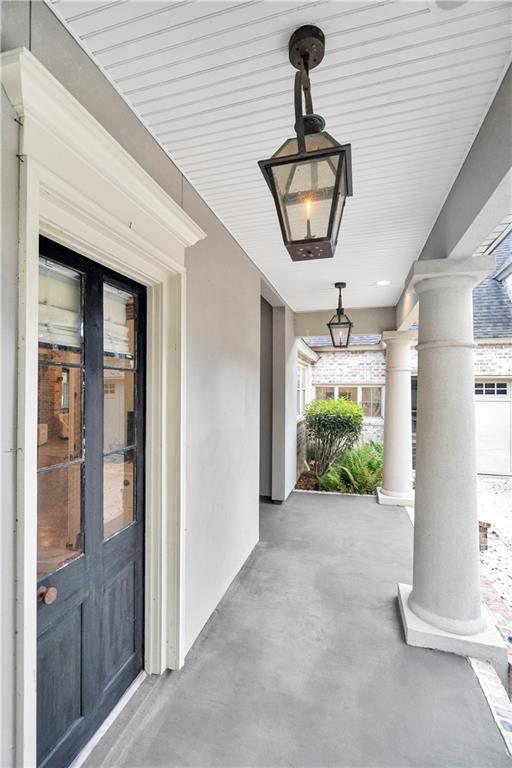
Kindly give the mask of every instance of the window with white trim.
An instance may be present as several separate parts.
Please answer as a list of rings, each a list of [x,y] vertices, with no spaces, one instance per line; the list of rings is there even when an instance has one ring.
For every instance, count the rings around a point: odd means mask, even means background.
[[[297,363],[297,417],[301,419],[304,415],[305,409],[307,402],[307,385],[308,367],[301,363]]]
[[[486,381],[484,382],[475,382],[475,395],[480,396],[508,396],[508,386],[507,382]]]
[[[315,395],[316,399],[338,399],[343,398],[357,403],[363,406],[364,416],[368,418],[383,418],[383,387],[370,385],[366,386],[346,385],[338,385],[336,386],[315,386]]]
[[[363,405],[364,415],[367,417],[382,417],[382,394],[381,387],[370,387],[361,387],[361,404]]]
[[[333,386],[315,386],[315,395],[316,399],[324,399],[322,400],[336,399],[337,397],[336,392],[336,388]]]
[[[350,387],[340,386],[336,389],[338,390],[337,397],[339,399],[343,398],[344,399],[352,401],[358,403],[358,387]]]

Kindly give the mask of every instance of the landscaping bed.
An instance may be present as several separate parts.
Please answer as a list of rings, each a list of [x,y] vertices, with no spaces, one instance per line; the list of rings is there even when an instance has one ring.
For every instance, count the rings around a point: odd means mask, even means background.
[[[295,488],[299,490],[315,491],[319,490],[318,484],[318,480],[314,471],[309,470],[302,473],[297,481]]]
[[[296,484],[297,490],[331,492],[364,495],[373,495],[382,483],[383,465],[383,444],[379,442],[361,443],[363,414],[361,406],[348,400],[316,400],[309,405],[305,414],[308,462],[307,468],[301,475]]]

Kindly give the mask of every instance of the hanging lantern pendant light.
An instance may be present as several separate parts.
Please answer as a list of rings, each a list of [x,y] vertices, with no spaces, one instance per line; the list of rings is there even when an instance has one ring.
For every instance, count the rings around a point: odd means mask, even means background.
[[[351,149],[349,144],[341,145],[325,131],[325,121],[321,116],[314,113],[309,72],[321,62],[324,56],[325,42],[323,32],[316,27],[308,25],[300,28],[293,33],[289,43],[289,59],[297,71],[295,78],[295,127],[296,137],[288,139],[270,159],[259,161],[259,165],[273,196],[284,243],[293,261],[299,261],[333,257],[346,198],[352,194],[351,161]],[[306,111],[303,115],[303,99]]]
[[[350,335],[353,324],[343,310],[341,291],[346,287],[346,282],[336,282],[335,287],[339,289],[338,306],[336,312],[327,325],[330,333],[333,346],[339,348],[346,348],[349,344]]]

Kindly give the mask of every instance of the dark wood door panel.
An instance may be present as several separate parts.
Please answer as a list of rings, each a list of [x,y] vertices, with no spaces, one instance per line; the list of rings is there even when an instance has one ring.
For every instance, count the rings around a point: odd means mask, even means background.
[[[136,652],[135,613],[135,567],[133,561],[105,585],[102,603],[103,610],[102,633],[102,644],[104,651],[102,661],[105,680],[105,685],[111,680],[123,665]]]
[[[116,577],[128,562],[136,560],[140,555],[140,528],[136,523],[132,523],[131,525],[104,542],[103,547],[103,566],[105,583]]]
[[[68,611],[56,625],[51,626],[51,631],[44,632],[38,639],[37,677],[38,693],[38,719],[46,722],[38,740],[38,762],[42,762],[47,755],[65,735],[83,716],[81,679],[83,650],[82,645],[82,605],[77,605],[72,611]]]

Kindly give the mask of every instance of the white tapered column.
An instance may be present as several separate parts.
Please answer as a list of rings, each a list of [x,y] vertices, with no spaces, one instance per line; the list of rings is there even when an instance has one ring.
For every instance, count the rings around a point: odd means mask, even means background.
[[[384,434],[384,464],[383,487],[377,490],[379,504],[410,506],[414,504],[414,495],[412,487],[412,440],[411,417],[411,346],[416,340],[416,335],[408,332],[384,332],[381,338],[386,345],[386,372]]]
[[[414,286],[419,298],[418,380],[413,588],[399,584],[399,594],[407,641],[413,644],[471,655],[504,660],[505,648],[495,628],[487,622],[482,612],[480,592],[474,401],[474,357],[472,289],[492,267],[493,261],[486,256],[462,261],[417,262]]]

